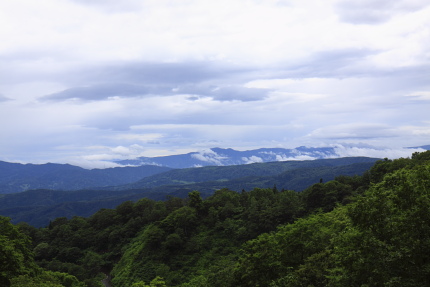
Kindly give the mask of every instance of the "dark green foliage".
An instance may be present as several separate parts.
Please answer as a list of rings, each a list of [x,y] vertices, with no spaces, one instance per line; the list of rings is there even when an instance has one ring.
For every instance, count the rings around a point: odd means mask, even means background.
[[[249,241],[245,244],[235,272],[235,282],[233,286],[390,286],[429,286],[430,270],[430,162],[423,160],[400,159],[392,161],[387,160],[377,164],[373,171],[389,170],[393,171],[374,179],[379,182],[373,185],[361,196],[356,196],[353,202],[344,207],[339,207],[328,213],[313,215],[282,227],[275,233],[260,235],[257,239]],[[324,195],[328,193],[319,191],[323,188],[314,186],[310,190],[317,195]],[[348,180],[340,177],[341,182],[360,182],[357,178]],[[351,185],[352,190],[360,190],[359,185]],[[362,177],[365,185],[368,177]],[[429,152],[419,158],[428,156]]]
[[[197,191],[190,192],[187,206],[183,206],[167,215],[164,219],[149,225],[133,241],[113,271],[114,278],[113,283],[117,286],[124,286],[141,281],[148,283],[155,276],[163,277],[168,285],[191,284],[208,284],[212,286],[224,286],[229,282],[233,282],[233,271],[240,245],[262,232],[274,230],[279,224],[291,222],[298,213],[302,211],[299,196],[296,192],[288,191],[274,193],[273,189],[255,189],[249,192],[238,193],[227,189],[217,191],[210,197],[203,201]]]
[[[0,198],[0,214],[8,215],[15,223],[23,221],[37,227],[43,227],[48,225],[50,220],[60,217],[65,217],[70,218],[74,216],[80,216],[87,217],[92,215],[102,208],[114,208],[123,202],[130,200],[135,201],[144,197],[155,200],[165,200],[168,195],[165,191],[161,190],[157,192],[142,190],[129,190],[120,192],[114,191],[97,191],[91,190],[69,191],[37,190],[33,190],[20,193],[6,195]],[[179,196],[186,197],[188,192],[186,193],[177,193]]]
[[[4,249],[14,244],[15,237],[26,246],[5,259],[13,271],[2,271],[3,280],[21,286],[69,286],[73,287],[88,286],[99,286],[104,273],[111,273],[113,286],[212,286],[216,287],[247,286],[291,287],[300,286],[429,286],[430,270],[430,152],[415,155],[410,159],[386,160],[380,161],[362,176],[338,176],[334,181],[317,182],[300,193],[286,189],[276,181],[267,188],[254,188],[240,193],[226,188],[217,190],[206,199],[199,191],[190,191],[185,199],[169,196],[166,201],[156,201],[145,198],[133,201],[124,201],[114,209],[102,209],[88,217],[56,218],[45,228],[37,229],[26,224],[19,224],[20,231],[6,220],[4,225],[12,236],[0,234]],[[51,271],[43,271],[32,262],[33,254],[39,266]]]
[[[83,282],[79,282],[77,278],[69,274],[43,270],[36,265],[31,250],[31,240],[15,226],[10,223],[8,218],[0,216],[0,286],[9,287],[7,286],[16,287],[83,287],[87,286]],[[38,255],[45,256],[44,252],[50,253],[51,249],[48,244],[39,244],[35,250]]]
[[[147,177],[135,183],[130,184],[126,186],[114,187],[110,189],[117,190],[151,188],[159,186],[173,187],[177,189],[181,186],[191,190],[198,190],[201,192],[212,192],[219,189],[228,188],[235,191],[239,191],[245,189],[249,190],[257,187],[262,188],[271,188],[275,183],[278,187],[282,186],[291,190],[301,191],[310,185],[319,182],[320,178],[324,178],[327,181],[334,179],[337,175],[360,175],[371,167],[377,159],[361,157],[355,157],[353,158],[346,158],[328,159],[304,161],[292,161],[261,163],[235,166],[212,166],[197,168],[177,169]]]
[[[0,283],[4,286],[9,286],[10,282],[10,279],[19,275],[34,274],[36,271],[36,266],[33,260],[33,255],[31,251],[31,245],[29,238],[20,232],[16,226],[9,223],[10,219],[5,217],[0,216]]]
[[[348,214],[352,222],[352,226],[349,232],[339,237],[338,247],[335,258],[343,268],[335,272],[338,286],[350,285],[350,282],[361,282],[374,286],[428,286],[430,282],[430,259],[428,254],[430,247],[430,163],[409,169],[401,169],[385,176],[382,182],[372,187],[366,192],[364,197],[360,198],[348,208]]]
[[[324,280],[327,270],[320,270],[313,268],[305,268],[308,262],[315,264],[326,255],[327,251],[331,246],[330,242],[334,235],[345,227],[348,221],[343,210],[340,209],[335,212],[313,215],[306,218],[297,220],[294,224],[291,224],[280,227],[275,233],[263,234],[253,240],[248,241],[244,246],[237,266],[235,270],[235,282],[233,286],[267,286],[272,282],[281,281],[288,282],[289,286],[297,286],[292,284],[300,274],[305,275],[299,280],[306,286],[313,286],[310,281],[319,281]],[[304,269],[310,269],[305,272],[301,271]],[[316,274],[308,272],[311,271]]]
[[[341,203],[345,200],[352,195],[353,191],[351,186],[348,184],[344,184],[334,180],[324,184],[320,183],[314,185],[305,190],[302,194],[303,194],[307,212],[311,212],[320,209],[326,212],[333,210],[337,204]]]

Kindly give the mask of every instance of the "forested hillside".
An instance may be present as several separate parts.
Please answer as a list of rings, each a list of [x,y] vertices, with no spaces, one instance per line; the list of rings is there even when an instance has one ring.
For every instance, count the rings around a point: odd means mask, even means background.
[[[261,163],[256,163],[243,165],[221,166],[209,166],[198,168],[194,168],[176,169],[146,177],[134,183],[123,186],[109,187],[105,189],[120,190],[144,188],[150,188],[158,186],[173,185],[190,185],[194,184],[197,189],[205,186],[198,186],[199,183],[208,182],[218,182],[218,185],[232,189],[227,183],[232,180],[245,179],[242,183],[244,185],[237,187],[239,191],[246,186],[248,189],[250,179],[255,181],[252,187],[262,187],[254,178],[270,178],[271,183],[270,186],[273,186],[273,176],[288,177],[288,173],[293,173],[291,177],[297,178],[295,182],[301,184],[289,184],[288,188],[300,191],[309,186],[309,182],[315,183],[322,176],[326,176],[327,181],[335,178],[335,176],[341,174],[361,174],[373,165],[377,158],[359,157],[347,157],[343,158],[325,159],[297,161],[288,161]],[[300,173],[306,173],[306,177],[299,177]]]
[[[90,189],[74,190],[54,190],[40,189],[11,194],[0,195],[0,215],[11,217],[13,224],[23,221],[37,227],[45,227],[50,221],[58,217],[90,216],[102,208],[114,208],[121,203],[128,200],[135,201],[144,197],[156,200],[164,200],[170,196],[186,198],[188,193],[194,190],[198,190],[204,198],[212,194],[217,190],[227,188],[234,191],[251,190],[256,187],[263,188],[271,188],[275,185],[290,190],[301,191],[313,184],[319,182],[322,177],[326,182],[340,175],[361,175],[372,166],[377,159],[362,157],[327,159],[308,161],[294,161],[262,163],[234,166],[217,166],[172,170],[146,177],[135,183],[94,190]],[[54,176],[52,182],[59,181]],[[105,170],[109,175],[112,170]],[[120,173],[126,173],[129,168]],[[67,178],[67,174],[60,177]],[[132,173],[136,172],[133,168]]]
[[[102,209],[90,217],[58,218],[44,228],[35,228],[27,224],[11,225],[5,218],[1,219],[1,253],[0,279],[4,286],[102,286],[101,280],[109,273],[112,277],[111,283],[113,287],[166,286],[272,286],[430,286],[430,152],[412,154],[411,158],[378,161],[372,168],[361,176],[339,176],[332,181],[314,184],[300,193],[275,187],[238,192],[223,188],[204,200],[198,191],[189,192],[187,199],[171,197],[165,202],[146,199],[125,202],[114,209]]]
[[[145,177],[170,170],[172,168],[150,165],[135,167],[121,167],[101,169],[92,169],[90,170],[67,164],[56,164],[50,163],[37,165],[35,164],[26,164],[12,163],[0,161],[0,194],[16,193],[29,190],[40,189],[69,190],[75,190],[126,184],[140,180]]]

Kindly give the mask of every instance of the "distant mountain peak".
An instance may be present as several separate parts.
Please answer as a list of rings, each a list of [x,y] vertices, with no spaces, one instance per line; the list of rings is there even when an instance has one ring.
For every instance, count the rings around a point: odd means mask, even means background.
[[[117,163],[123,165],[141,166],[142,165],[155,165],[173,168],[184,168],[210,166],[222,166],[237,165],[264,162],[270,162],[296,160],[309,160],[357,156],[386,158],[391,158],[406,157],[411,155],[409,149],[421,149],[430,150],[430,145],[400,149],[380,148],[370,146],[341,144],[325,147],[315,147],[301,146],[289,149],[283,148],[262,148],[251,150],[240,151],[230,148],[225,148],[215,147],[185,154],[174,155],[155,157],[140,157],[135,159],[115,161]]]
[[[157,165],[175,168],[183,168],[209,166],[220,166],[237,165],[261,162],[268,162],[292,160],[306,160],[330,158],[335,157],[339,157],[336,153],[335,148],[331,147],[316,148],[301,146],[293,149],[277,148],[263,148],[252,150],[240,151],[229,148],[221,148],[217,147],[189,153],[185,154],[156,157],[141,157],[131,160],[123,160],[115,162],[124,165],[133,165],[137,166],[144,165]]]

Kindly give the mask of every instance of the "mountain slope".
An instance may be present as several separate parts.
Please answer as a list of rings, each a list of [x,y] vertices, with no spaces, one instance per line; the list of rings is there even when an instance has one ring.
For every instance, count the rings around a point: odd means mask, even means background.
[[[149,180],[148,186],[129,185],[100,190],[59,191],[49,190],[33,190],[20,193],[10,194],[0,196],[0,214],[12,218],[13,223],[24,221],[36,226],[45,226],[52,220],[58,217],[88,216],[101,208],[112,208],[127,200],[137,200],[144,197],[156,200],[165,200],[167,195],[181,197],[186,197],[190,191],[199,190],[204,198],[217,190],[227,188],[235,191],[248,190],[255,188],[271,188],[275,185],[280,189],[286,189],[300,191],[317,182],[322,178],[326,181],[340,175],[360,175],[370,168],[377,159],[367,158],[343,158],[339,159],[320,160],[299,162],[299,161],[267,163],[222,167],[210,167],[186,169],[166,172],[167,176],[165,175]]]
[[[230,166],[210,166],[198,168],[176,169],[144,178],[140,181],[123,186],[111,187],[105,188],[112,190],[136,189],[143,188],[149,188],[164,185],[193,184],[201,182],[216,181],[223,182],[234,179],[254,176],[258,177],[265,176],[273,176],[296,169],[344,166],[356,163],[370,163],[369,168],[377,160],[376,158],[356,157],[347,157],[349,158],[326,159],[299,161],[286,161],[280,162],[258,163],[244,165]]]
[[[302,146],[294,149],[274,148],[264,148],[253,150],[243,151],[239,151],[231,149],[214,148],[198,152],[192,152],[187,154],[153,157],[142,157],[132,160],[125,160],[117,161],[117,163],[125,165],[156,165],[167,166],[173,168],[184,168],[206,166],[218,166],[239,165],[260,162],[264,162],[283,161],[297,159],[313,159],[334,158],[339,157],[334,148],[330,147],[318,148],[310,148]]]
[[[134,201],[140,198],[148,198],[154,200],[165,200],[167,194],[163,192],[149,190],[145,191],[141,190],[131,190],[119,193],[111,193],[104,191],[85,190],[77,191],[32,190],[24,192],[8,195],[0,199],[0,214],[11,218],[13,223],[25,222],[37,227],[42,227],[47,226],[50,221],[60,217],[72,218],[74,216],[88,217],[103,208],[113,208],[125,201],[130,200]],[[181,196],[186,197],[187,192]]]
[[[145,177],[170,170],[168,167],[152,166],[126,167],[121,167],[102,169],[95,169],[89,170],[66,164],[54,164],[50,163],[41,165],[12,163],[4,162],[0,161],[0,194],[20,192],[32,189],[74,190],[125,184],[137,181]]]

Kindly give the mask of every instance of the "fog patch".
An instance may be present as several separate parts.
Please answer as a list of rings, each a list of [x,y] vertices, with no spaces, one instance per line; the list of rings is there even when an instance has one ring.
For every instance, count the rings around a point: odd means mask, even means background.
[[[205,150],[197,153],[191,154],[191,157],[198,160],[205,162],[212,163],[216,165],[222,166],[223,165],[222,160],[228,159],[228,157],[221,155],[220,155],[215,152],[211,150]]]
[[[256,163],[260,163],[264,162],[262,158],[255,156],[251,156],[249,157],[242,157],[242,161],[246,164]]]

